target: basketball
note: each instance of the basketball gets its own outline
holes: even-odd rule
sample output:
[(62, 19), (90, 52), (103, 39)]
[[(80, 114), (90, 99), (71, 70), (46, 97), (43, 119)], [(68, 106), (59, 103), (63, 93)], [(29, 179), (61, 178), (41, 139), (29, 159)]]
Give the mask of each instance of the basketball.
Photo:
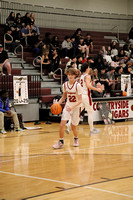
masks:
[(52, 104), (51, 109), (51, 113), (55, 115), (57, 115), (61, 113), (62, 112), (62, 108), (60, 104), (56, 103), (54, 104)]
[(127, 93), (128, 92), (124, 91), (122, 92), (123, 96), (127, 96)]

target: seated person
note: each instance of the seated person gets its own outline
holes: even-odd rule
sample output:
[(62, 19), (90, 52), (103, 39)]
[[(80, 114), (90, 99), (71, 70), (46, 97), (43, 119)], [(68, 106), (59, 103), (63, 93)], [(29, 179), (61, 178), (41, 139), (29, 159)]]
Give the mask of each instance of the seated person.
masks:
[(90, 91), (92, 92), (92, 98), (98, 98), (103, 97), (105, 93), (104, 86), (105, 85), (103, 85), (99, 82), (96, 83), (96, 88), (101, 88), (102, 89), (102, 93), (98, 92), (99, 91), (94, 90)]
[(6, 90), (2, 90), (0, 93), (0, 133), (5, 134), (6, 132), (4, 128), (4, 116), (8, 117), (12, 117), (14, 122), (15, 130), (16, 131), (23, 131), (20, 127), (18, 119), (17, 113), (9, 109), (9, 103), (8, 92)]
[(116, 90), (121, 90), (121, 74), (123, 74), (123, 68), (124, 67), (120, 66), (116, 68), (115, 73), (116, 86)]
[(87, 58), (88, 57), (90, 52), (91, 54), (93, 51), (93, 39), (92, 41), (91, 36), (88, 32), (86, 35), (86, 37), (84, 41), (87, 46), (86, 53)]
[(101, 84), (103, 84), (105, 87), (106, 92), (108, 92), (109, 88), (109, 80), (107, 75), (106, 72), (105, 68), (103, 68), (105, 67), (101, 68), (99, 75), (98, 73), (98, 78)]
[(78, 44), (78, 53), (81, 54), (82, 54), (86, 53), (87, 49), (87, 45), (85, 44), (84, 39), (83, 37), (80, 37)]
[(11, 65), (8, 60), (8, 55), (6, 51), (4, 51), (3, 46), (4, 45), (0, 44), (0, 66), (2, 69), (2, 76), (3, 74), (3, 70), (6, 69), (7, 73), (7, 75), (11, 75)]
[(70, 36), (66, 35), (68, 36), (65, 36), (65, 38), (63, 42), (62, 43), (62, 53), (65, 58), (69, 58), (71, 54), (72, 45), (71, 41)]
[(109, 67), (109, 72), (108, 70), (107, 75), (109, 82), (110, 91), (113, 90), (115, 90), (115, 73), (114, 75), (115, 71), (115, 68), (113, 67)]
[[(77, 62), (76, 64), (77, 60), (76, 56), (74, 56), (67, 62), (65, 70), (65, 74), (68, 68), (68, 66), (73, 65), (76, 70), (77, 68)], [(72, 65), (72, 63), (73, 63), (73, 64)]]
[(96, 83), (99, 81), (98, 76), (98, 71), (99, 70), (96, 69), (92, 70), (92, 74), (91, 77), (93, 85), (94, 86), (96, 86)]
[(21, 29), (22, 39), (21, 37), (22, 43), (24, 41), (26, 45), (27, 47), (27, 45), (31, 45), (31, 37), (32, 35), (30, 30), (30, 26), (28, 23), (26, 26)]
[(11, 29), (9, 29), (11, 28), (7, 29), (7, 31), (5, 35), (5, 41), (4, 41), (6, 45), (5, 46), (9, 48), (9, 51), (14, 52), (15, 48), (19, 45), (18, 41), (17, 43), (15, 39), (14, 41), (14, 38), (13, 38)]
[(49, 57), (49, 49), (46, 49), (42, 55), (42, 68), (46, 70), (47, 70), (48, 73), (50, 73), (52, 69), (51, 61)]

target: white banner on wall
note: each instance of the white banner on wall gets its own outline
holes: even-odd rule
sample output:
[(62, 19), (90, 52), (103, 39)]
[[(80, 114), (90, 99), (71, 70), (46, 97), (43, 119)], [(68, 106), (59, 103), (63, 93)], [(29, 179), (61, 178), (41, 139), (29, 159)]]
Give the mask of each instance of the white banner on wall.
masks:
[(121, 77), (121, 90), (127, 92), (127, 96), (131, 96), (131, 75), (129, 74), (130, 75), (126, 74), (128, 75), (122, 74)]
[(27, 76), (15, 76), (13, 77), (13, 81), (14, 97), (14, 104), (27, 104), (29, 103), (28, 94), (28, 87), (27, 80)]
[[(118, 120), (123, 119), (133, 118), (133, 99), (126, 99), (124, 100), (115, 100), (107, 101), (109, 104), (110, 108), (112, 112), (113, 119), (117, 120), (118, 118)], [(103, 120), (100, 113), (98, 109), (98, 102), (94, 102), (93, 105), (93, 111), (94, 109), (93, 115), (94, 121), (103, 121)]]

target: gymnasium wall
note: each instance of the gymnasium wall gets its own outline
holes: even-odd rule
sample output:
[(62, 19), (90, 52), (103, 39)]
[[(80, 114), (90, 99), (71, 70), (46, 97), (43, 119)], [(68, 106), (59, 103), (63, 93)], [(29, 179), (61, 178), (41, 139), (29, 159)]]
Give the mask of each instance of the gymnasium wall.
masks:
[(46, 1), (42, 0), (22, 0), (23, 1), (17, 0), (10, 0), (7, 2), (15, 2), (19, 3), (37, 5), (54, 7), (63, 8), (80, 10), (84, 10), (96, 12), (103, 12), (121, 14), (129, 14), (129, 15), (133, 13), (131, 8), (131, 4), (133, 9), (133, 4), (132, 0), (113, 0), (109, 1), (105, 0), (68, 0), (44, 0)]
[[(57, 28), (68, 29), (76, 29), (79, 27), (85, 30), (104, 31), (111, 32), (112, 30), (116, 31), (125, 32), (127, 33), (133, 24), (133, 16), (132, 12), (133, 4), (132, 0), (113, 0), (109, 1), (103, 0), (58, 0), (31, 0), (27, 1), (25, 0), (21, 1), (15, 0), (11, 0), (7, 1), (1, 1), (0, 3), (1, 11), (0, 22), (4, 24), (6, 18), (13, 9), (15, 13), (20, 12), (23, 16), (27, 11), (34, 12), (37, 24), (41, 27)], [(117, 27), (114, 29), (112, 28)]]

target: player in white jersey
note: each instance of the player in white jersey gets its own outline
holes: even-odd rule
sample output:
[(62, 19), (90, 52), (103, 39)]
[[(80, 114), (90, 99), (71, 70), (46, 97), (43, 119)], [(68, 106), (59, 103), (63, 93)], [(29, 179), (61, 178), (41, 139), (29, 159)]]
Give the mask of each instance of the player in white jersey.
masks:
[(82, 89), (82, 102), (81, 109), (82, 111), (85, 107), (86, 112), (87, 110), (88, 116), (88, 121), (90, 128), (90, 133), (96, 133), (100, 132), (99, 130), (94, 128), (93, 123), (93, 105), (91, 95), (91, 90), (95, 90), (101, 93), (102, 91), (102, 89), (100, 88), (93, 87), (91, 83), (91, 76), (89, 75), (90, 69), (89, 65), (88, 63), (84, 63), (81, 67), (81, 72), (82, 74), (79, 81), (81, 85)]
[(65, 106), (63, 110), (61, 122), (60, 124), (59, 139), (58, 143), (54, 145), (53, 146), (54, 149), (58, 149), (63, 147), (64, 143), (63, 136), (64, 138), (64, 132), (65, 126), (67, 121), (71, 118), (71, 126), (74, 136), (74, 141), (73, 146), (77, 147), (79, 144), (78, 138), (77, 125), (79, 124), (80, 116), (80, 105), (82, 101), (82, 91), (81, 86), (75, 79), (75, 78), (77, 75), (77, 70), (72, 68), (69, 68), (66, 72), (68, 79), (68, 81), (63, 84), (63, 94), (61, 98), (57, 103), (61, 104), (67, 97), (67, 100)]

